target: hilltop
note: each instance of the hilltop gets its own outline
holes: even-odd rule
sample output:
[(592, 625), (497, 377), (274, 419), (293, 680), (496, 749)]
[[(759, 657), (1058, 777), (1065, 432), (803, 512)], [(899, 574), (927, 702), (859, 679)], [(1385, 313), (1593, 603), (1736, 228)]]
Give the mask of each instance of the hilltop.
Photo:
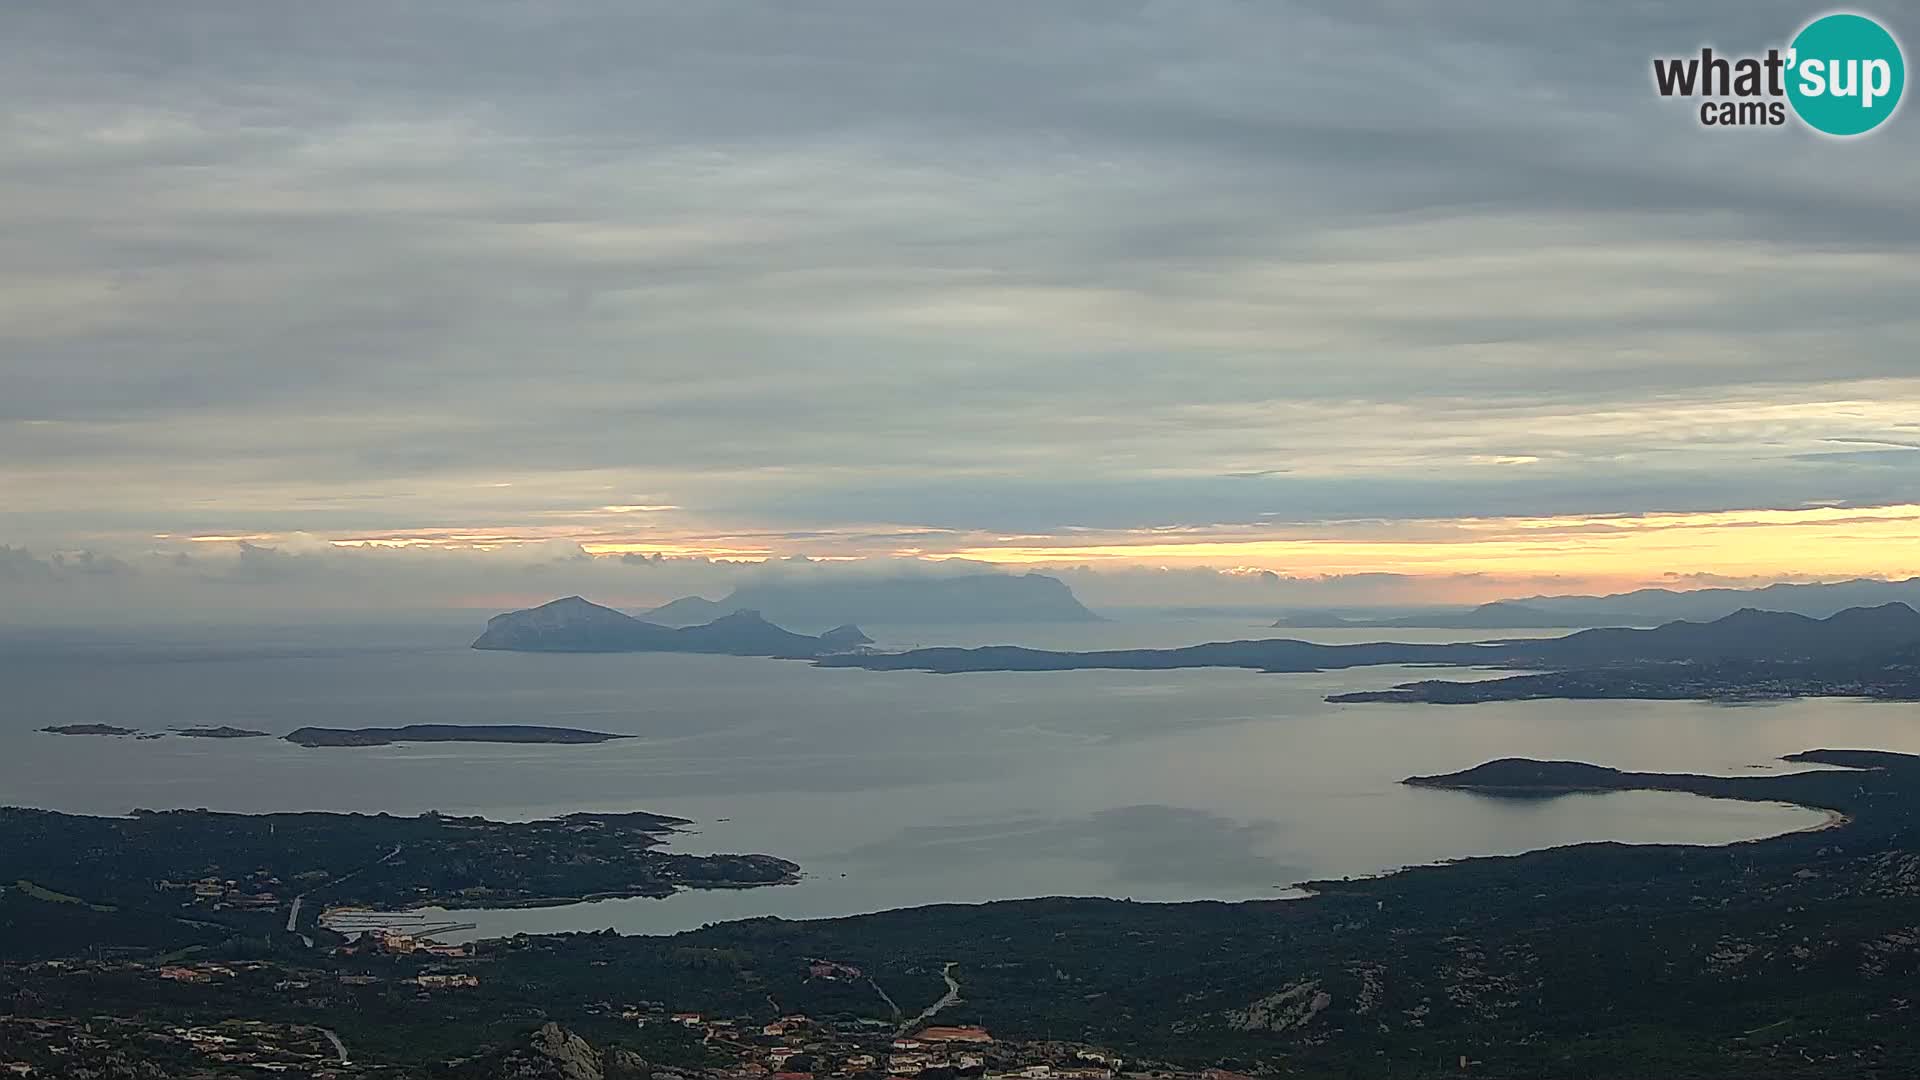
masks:
[(1708, 623), (1675, 622), (1650, 630), (1599, 629), (1534, 643), (1513, 643), (1516, 665), (1557, 668), (1549, 672), (1470, 682), (1427, 680), (1402, 684), (1391, 689), (1336, 695), (1328, 700), (1339, 702), (1375, 701), (1462, 704), (1507, 700), (1612, 698), (1730, 700), (1823, 696), (1908, 700), (1920, 698), (1920, 614), (1901, 602), (1870, 608), (1847, 609), (1823, 620), (1790, 613), (1743, 610)]
[(1858, 579), (1824, 584), (1785, 583), (1750, 589), (1714, 588), (1691, 590), (1652, 588), (1607, 595), (1547, 595), (1495, 601), (1468, 608), (1438, 608), (1391, 616), (1315, 609), (1287, 610), (1271, 625), (1276, 628), (1302, 627), (1488, 629), (1513, 629), (1551, 627), (1652, 627), (1675, 620), (1710, 621), (1747, 609), (1825, 618), (1851, 608), (1882, 606), (1895, 601), (1920, 606), (1920, 579), (1899, 580)]
[(1553, 619), (1573, 621), (1539, 625), (1597, 625), (1596, 616), (1613, 619), (1627, 612), (1626, 624), (1652, 625), (1677, 619), (1713, 620), (1747, 608), (1825, 618), (1851, 608), (1880, 606), (1892, 602), (1920, 605), (1920, 577), (1901, 580), (1855, 579), (1840, 582), (1807, 584), (1785, 583), (1750, 589), (1718, 588), (1691, 590), (1652, 588), (1600, 596), (1572, 595), (1534, 596), (1505, 602), (1535, 611)]

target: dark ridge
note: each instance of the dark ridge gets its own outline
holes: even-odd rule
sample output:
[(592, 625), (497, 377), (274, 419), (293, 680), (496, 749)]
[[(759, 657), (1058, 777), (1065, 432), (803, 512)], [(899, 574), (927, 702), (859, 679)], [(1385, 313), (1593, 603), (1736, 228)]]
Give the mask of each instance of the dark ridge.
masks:
[(814, 657), (835, 648), (817, 637), (792, 633), (764, 619), (757, 611), (738, 610), (702, 625), (676, 628), (650, 623), (573, 595), (533, 608), (496, 615), (489, 620), (486, 630), (471, 646), (479, 650), (594, 653), (625, 652), (708, 653), (798, 659)]

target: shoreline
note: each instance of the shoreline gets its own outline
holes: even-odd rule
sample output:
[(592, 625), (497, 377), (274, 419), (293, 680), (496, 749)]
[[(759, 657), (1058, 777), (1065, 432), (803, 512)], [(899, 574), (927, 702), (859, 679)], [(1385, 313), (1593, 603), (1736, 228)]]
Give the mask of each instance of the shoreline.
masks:
[(1853, 823), (1854, 817), (1835, 809), (1791, 803), (1782, 804), (1821, 812), (1826, 817), (1822, 822), (1779, 835), (1792, 835), (1825, 831), (1844, 827)]
[[(831, 914), (782, 915), (778, 914), (742, 915), (703, 919), (682, 929), (622, 929), (616, 926), (606, 927), (623, 937), (671, 937), (709, 926), (733, 925), (763, 919), (796, 924), (823, 923), (882, 915), (921, 912), (948, 907), (984, 909), (995, 905), (1050, 900), (1129, 903), (1168, 908), (1196, 905), (1225, 905), (1235, 907), (1294, 903), (1318, 899), (1345, 886), (1366, 882), (1383, 882), (1407, 875), (1486, 860), (1525, 858), (1594, 845), (1645, 848), (1679, 847), (1705, 849), (1725, 849), (1780, 840), (1800, 834), (1838, 828), (1853, 823), (1853, 817), (1836, 810), (1773, 799), (1749, 799), (1679, 791), (1700, 798), (1755, 806), (1817, 811), (1824, 816), (1819, 822), (1786, 830), (1712, 842), (1608, 840), (1587, 840), (1530, 848), (1516, 852), (1469, 854), (1416, 863), (1405, 863), (1339, 879), (1314, 878), (1271, 887), (1268, 895), (1198, 896), (1168, 900), (1136, 900), (1131, 897), (1096, 894), (1018, 895), (979, 900), (956, 900), (937, 898), (880, 908), (861, 907)], [(557, 903), (537, 902), (468, 907), (437, 904), (410, 908), (398, 914), (430, 913), (432, 907), (446, 913), (515, 912), (537, 909), (584, 907), (608, 900), (665, 900), (670, 896), (595, 896)], [(590, 932), (576, 928), (472, 933), (462, 940), (481, 941), (500, 940), (522, 934), (534, 936), (562, 936)], [(762, 887), (757, 884), (707, 888), (679, 887), (671, 896), (703, 891), (736, 891)], [(1602, 795), (1665, 790), (1592, 788), (1562, 793)], [(804, 873), (792, 880), (767, 885), (804, 884)]]

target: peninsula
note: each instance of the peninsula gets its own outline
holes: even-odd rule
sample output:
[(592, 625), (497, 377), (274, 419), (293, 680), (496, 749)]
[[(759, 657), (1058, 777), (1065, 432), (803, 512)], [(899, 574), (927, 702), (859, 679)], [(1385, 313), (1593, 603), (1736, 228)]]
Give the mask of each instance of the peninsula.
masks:
[(204, 810), (136, 811), (125, 817), (100, 817), (0, 807), (0, 846), (8, 852), (7, 879), (32, 883), (31, 896), (73, 898), (74, 912), (28, 908), (35, 918), (9, 918), (0, 902), (0, 952), (27, 957), (66, 947), (60, 934), (44, 933), (47, 915), (75, 914), (81, 921), (66, 928), (91, 947), (110, 949), (148, 943), (172, 946), (284, 929), (305, 930), (322, 905), (378, 908), (535, 906), (604, 898), (665, 897), (682, 888), (739, 888), (792, 882), (800, 868), (790, 861), (763, 854), (681, 854), (658, 850), (688, 819), (649, 813), (578, 813), (538, 821), (500, 822), (474, 816), (316, 813), (232, 814)]
[(1809, 697), (1846, 697), (1887, 701), (1920, 701), (1920, 662), (1910, 653), (1830, 662), (1747, 662), (1630, 664), (1521, 675), (1477, 681), (1417, 680), (1383, 690), (1348, 692), (1327, 697), (1333, 703), (1387, 702), (1456, 705), (1546, 699), (1587, 700), (1690, 700), (1738, 703)]
[(1481, 682), (1419, 681), (1384, 690), (1333, 695), (1328, 700), (1454, 703), (1557, 697), (1740, 699), (1787, 696), (1850, 696), (1903, 700), (1920, 698), (1920, 612), (1898, 602), (1870, 608), (1850, 608), (1821, 620), (1793, 613), (1742, 610), (1707, 623), (1674, 621), (1652, 629), (1594, 628), (1559, 637), (1439, 644), (1380, 642), (1332, 645), (1285, 638), (1211, 643), (1180, 648), (1064, 652), (1006, 646), (918, 649), (895, 653), (859, 652), (818, 658), (821, 666), (944, 673), (1096, 669), (1163, 670), (1200, 667), (1237, 667), (1269, 672), (1302, 672), (1380, 665), (1476, 666), (1527, 669), (1529, 674)]

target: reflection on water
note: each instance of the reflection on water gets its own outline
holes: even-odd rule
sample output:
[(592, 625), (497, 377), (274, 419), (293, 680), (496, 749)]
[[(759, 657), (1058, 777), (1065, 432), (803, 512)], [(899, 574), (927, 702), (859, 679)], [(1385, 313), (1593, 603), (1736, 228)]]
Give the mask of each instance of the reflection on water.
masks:
[[(520, 818), (577, 810), (655, 810), (696, 820), (676, 850), (764, 851), (801, 862), (807, 879), (795, 886), (472, 915), (487, 928), (673, 930), (750, 914), (833, 915), (920, 903), (1066, 894), (1162, 899), (1273, 897), (1301, 879), (1367, 874), (1409, 864), (1593, 840), (1719, 843), (1818, 824), (1814, 812), (1656, 792), (1511, 801), (1400, 786), (1402, 776), (1459, 769), (1499, 756), (1571, 758), (1631, 769), (1736, 773), (1779, 766), (1778, 755), (1821, 745), (1920, 750), (1915, 706), (1821, 700), (1739, 709), (1674, 702), (1518, 702), (1466, 707), (1324, 704), (1324, 695), (1421, 677), (1407, 668), (1278, 675), (1232, 670), (937, 675), (816, 669), (801, 663), (720, 657), (511, 655), (464, 649), (471, 627), (454, 626), (389, 637), (372, 650), (364, 638), (211, 642), (184, 652), (88, 643), (84, 650), (0, 654), (10, 705), (0, 725), (0, 797), (10, 803), (116, 814), (136, 806), (472, 812)], [(277, 740), (105, 739), (38, 734), (42, 724), (109, 722), (144, 729), (227, 723), (281, 733), (302, 725), (365, 726), (429, 722), (562, 724), (638, 735), (600, 746), (429, 745), (307, 750)], [(868, 628), (884, 641), (1014, 641), (1055, 647), (1135, 646), (1263, 636), (1340, 636), (1216, 621), (981, 630)], [(1406, 630), (1394, 637), (1446, 641), (1448, 632)]]

